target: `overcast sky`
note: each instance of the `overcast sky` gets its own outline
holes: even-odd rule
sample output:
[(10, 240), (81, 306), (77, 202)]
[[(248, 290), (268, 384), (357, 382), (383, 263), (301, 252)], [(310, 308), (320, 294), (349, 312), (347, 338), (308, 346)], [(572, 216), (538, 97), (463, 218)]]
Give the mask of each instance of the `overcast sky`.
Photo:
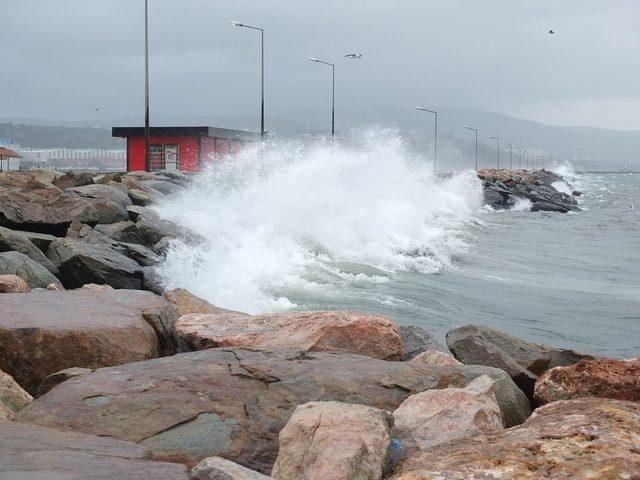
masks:
[[(151, 91), (152, 115), (241, 117), (257, 118), (259, 95), (259, 32), (229, 26), (229, 19), (264, 27), (266, 34), (268, 116), (306, 118), (313, 124), (326, 117), (330, 95), (330, 70), (306, 60), (311, 55), (337, 63), (337, 100), (341, 112), (390, 111), (418, 104), (493, 111), (558, 125), (573, 125), (640, 130), (640, 0), (271, 0), (151, 0)], [(87, 120), (139, 116), (142, 123), (143, 103), (143, 0), (1, 0), (0, 43), (2, 58), (0, 117), (36, 117)], [(356, 61), (343, 58), (349, 52), (362, 52), (363, 59)]]

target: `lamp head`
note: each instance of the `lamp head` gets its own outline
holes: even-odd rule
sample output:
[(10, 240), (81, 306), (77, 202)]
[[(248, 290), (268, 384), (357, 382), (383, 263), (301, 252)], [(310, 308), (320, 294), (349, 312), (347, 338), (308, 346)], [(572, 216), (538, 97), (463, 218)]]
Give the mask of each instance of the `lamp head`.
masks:
[(238, 27), (242, 27), (243, 25), (242, 23), (234, 20), (230, 21), (230, 23), (232, 26)]
[(318, 58), (310, 57), (308, 60), (315, 62), (319, 62), (319, 59)]

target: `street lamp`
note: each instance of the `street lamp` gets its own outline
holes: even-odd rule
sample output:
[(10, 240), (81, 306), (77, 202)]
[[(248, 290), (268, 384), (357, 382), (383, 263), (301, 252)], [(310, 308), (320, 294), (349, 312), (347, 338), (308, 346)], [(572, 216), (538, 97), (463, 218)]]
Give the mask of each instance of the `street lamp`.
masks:
[(489, 139), (493, 139), (497, 141), (497, 169), (500, 169), (500, 145), (501, 141), (499, 137), (489, 136), (488, 137)]
[(309, 58), (310, 61), (326, 65), (331, 67), (332, 71), (332, 106), (331, 125), (331, 129), (332, 141), (335, 141), (335, 64), (328, 62), (320, 60), (317, 58)]
[(509, 168), (512, 169), (512, 150), (513, 146), (511, 143), (507, 142), (501, 142), (505, 145), (508, 145), (509, 147), (510, 156), (509, 159)]
[(150, 150), (151, 146), (150, 137), (149, 88), (149, 33), (148, 10), (148, 0), (145, 0), (145, 171), (150, 171)]
[(463, 127), (466, 129), (475, 132), (475, 169), (477, 172), (478, 168), (478, 130), (472, 127), (466, 126)]
[(524, 154), (525, 162), (525, 170), (528, 166), (528, 151), (526, 150), (523, 151), (521, 153), (520, 157), (521, 159)]
[(438, 121), (438, 112), (433, 110), (432, 110), (419, 106), (414, 107), (418, 110), (434, 114), (434, 120), (435, 118), (434, 127), (434, 172), (438, 171), (437, 170), (437, 143)]
[(264, 51), (264, 30), (261, 28), (243, 24), (237, 21), (231, 21), (230, 24), (235, 27), (241, 27), (250, 29), (260, 31), (261, 39), (261, 108), (260, 131), (262, 138), (264, 138), (265, 132), (265, 74)]

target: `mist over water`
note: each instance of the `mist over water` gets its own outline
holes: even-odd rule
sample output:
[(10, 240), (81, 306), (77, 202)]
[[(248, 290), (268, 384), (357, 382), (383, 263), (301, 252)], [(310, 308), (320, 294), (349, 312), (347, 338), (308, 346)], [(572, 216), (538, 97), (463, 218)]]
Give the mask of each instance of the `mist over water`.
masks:
[(469, 323), (487, 325), (532, 341), (609, 356), (630, 357), (640, 348), (640, 265), (637, 252), (640, 245), (640, 175), (576, 175), (568, 165), (553, 167), (568, 180), (557, 188), (583, 190), (582, 211), (566, 214), (530, 212), (526, 202), (509, 211), (494, 211), (482, 205), (481, 185), (472, 171), (434, 178), (431, 164), (407, 154), (399, 137), (391, 132), (369, 132), (359, 148), (324, 145), (281, 144), (243, 153), (203, 174), (186, 193), (157, 205), (157, 212), (201, 234), (206, 242), (196, 246), (175, 242), (159, 272), (170, 287), (183, 287), (219, 306), (254, 313), (285, 309), (347, 309), (383, 314), (401, 324), (421, 325), (443, 340), (447, 330)]
[(395, 271), (432, 273), (455, 268), (454, 258), (467, 248), (464, 227), (481, 206), (481, 185), (471, 171), (436, 180), (430, 163), (408, 156), (399, 136), (389, 131), (373, 131), (364, 133), (364, 140), (358, 149), (328, 144), (309, 146), (291, 143), (269, 145), (263, 152), (259, 149), (248, 150), (228, 161), (220, 163), (198, 179), (188, 193), (158, 205), (158, 213), (204, 236), (206, 242), (198, 248), (175, 242), (160, 272), (170, 286), (182, 286), (220, 306), (254, 313), (296, 306), (295, 292), (307, 289), (329, 292), (342, 286), (363, 286), (387, 282)]

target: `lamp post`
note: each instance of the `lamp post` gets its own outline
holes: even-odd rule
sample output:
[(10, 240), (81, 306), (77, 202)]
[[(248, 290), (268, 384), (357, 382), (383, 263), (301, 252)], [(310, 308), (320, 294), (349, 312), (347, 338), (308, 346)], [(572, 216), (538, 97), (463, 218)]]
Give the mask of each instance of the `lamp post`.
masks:
[(499, 137), (489, 136), (488, 137), (489, 139), (493, 139), (497, 141), (497, 169), (500, 169), (500, 145), (501, 141)]
[(261, 137), (264, 139), (265, 131), (265, 73), (264, 50), (264, 29), (244, 24), (240, 22), (236, 21), (230, 21), (231, 25), (235, 27), (240, 27), (255, 30), (260, 32), (261, 40), (261, 105), (260, 128)]
[(151, 149), (150, 132), (149, 93), (149, 33), (148, 10), (148, 0), (145, 0), (145, 129), (145, 171), (150, 171), (150, 147)]
[(524, 154), (525, 162), (525, 169), (527, 168), (528, 164), (528, 152), (529, 151), (525, 150), (521, 152), (521, 159)]
[(512, 150), (513, 146), (511, 143), (507, 142), (501, 142), (505, 145), (508, 145), (509, 147), (510, 156), (509, 157), (509, 168), (512, 169)]
[(323, 64), (331, 67), (332, 71), (332, 104), (331, 125), (331, 129), (332, 141), (335, 141), (335, 64), (328, 62), (320, 60), (312, 57), (313, 58), (309, 58), (310, 61)]
[(434, 125), (434, 172), (437, 172), (437, 145), (438, 125), (438, 111), (428, 109), (420, 106), (414, 107), (418, 110), (434, 114), (434, 120), (435, 118)]
[(478, 168), (478, 130), (472, 127), (466, 126), (463, 127), (466, 129), (475, 132), (475, 169), (477, 172)]

